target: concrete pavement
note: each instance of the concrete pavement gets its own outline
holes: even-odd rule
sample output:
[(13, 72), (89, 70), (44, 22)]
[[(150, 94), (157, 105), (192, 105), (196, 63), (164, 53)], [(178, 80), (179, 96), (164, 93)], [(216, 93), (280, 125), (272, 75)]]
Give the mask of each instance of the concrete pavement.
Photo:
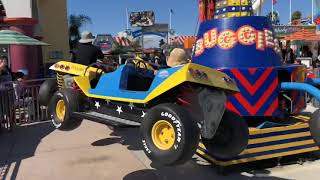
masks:
[(295, 164), (279, 167), (275, 167), (274, 161), (265, 161), (260, 163), (237, 167), (230, 170), (230, 175), (224, 176), (217, 174), (216, 168), (210, 165), (198, 157), (183, 166), (175, 167), (163, 167), (150, 162), (143, 152), (139, 142), (139, 138), (138, 129), (118, 129), (110, 130), (107, 126), (87, 121), (84, 121), (80, 128), (70, 132), (63, 132), (54, 130), (50, 123), (46, 123), (20, 128), (13, 133), (0, 136), (0, 179), (37, 180), (58, 180), (62, 179), (75, 180), (85, 180), (89, 179), (100, 180), (116, 180), (120, 179), (129, 180), (160, 180), (181, 179), (185, 180), (194, 179), (295, 179), (318, 179), (318, 173), (320, 169), (320, 161), (307, 162), (303, 166)]

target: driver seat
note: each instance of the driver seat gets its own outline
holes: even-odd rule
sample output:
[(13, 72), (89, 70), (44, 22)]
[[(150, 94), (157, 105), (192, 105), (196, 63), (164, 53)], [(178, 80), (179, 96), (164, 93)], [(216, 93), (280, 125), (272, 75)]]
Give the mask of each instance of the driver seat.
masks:
[(121, 74), (120, 89), (134, 91), (148, 91), (153, 81), (154, 77), (154, 72), (150, 70), (147, 70), (146, 73), (139, 73), (136, 68), (132, 65), (129, 64), (124, 67), (122, 72)]

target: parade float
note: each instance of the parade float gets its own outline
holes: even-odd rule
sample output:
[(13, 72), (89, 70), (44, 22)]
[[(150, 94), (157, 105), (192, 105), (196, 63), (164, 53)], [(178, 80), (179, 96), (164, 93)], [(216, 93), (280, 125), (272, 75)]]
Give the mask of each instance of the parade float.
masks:
[[(274, 38), (274, 32), (270, 20), (266, 17), (253, 15), (252, 4), (250, 0), (200, 0), (200, 25), (197, 37), (195, 52), (193, 58), (193, 63), (216, 69), (227, 74), (237, 82), (240, 92), (228, 98), (226, 106), (228, 110), (225, 114), (214, 138), (210, 140), (203, 139), (196, 153), (213, 163), (222, 166), (226, 166), (260, 160), (280, 157), (319, 150), (320, 136), (320, 119), (318, 110), (310, 116), (305, 116), (300, 113), (307, 107), (305, 98), (307, 93), (317, 98), (320, 98), (320, 91), (313, 86), (319, 83), (318, 79), (306, 79), (306, 70), (304, 65), (284, 65), (278, 52), (277, 42)], [(248, 130), (248, 136), (235, 136), (240, 128)], [(234, 121), (245, 121), (248, 127), (233, 126)], [(241, 146), (246, 148), (237, 155), (232, 152)]]

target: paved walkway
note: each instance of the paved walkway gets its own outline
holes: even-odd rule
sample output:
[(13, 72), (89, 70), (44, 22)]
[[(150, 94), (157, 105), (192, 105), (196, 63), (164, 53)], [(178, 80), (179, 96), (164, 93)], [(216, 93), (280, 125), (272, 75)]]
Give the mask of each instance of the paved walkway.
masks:
[[(20, 128), (13, 133), (0, 136), (0, 179), (37, 180), (58, 180), (62, 179), (75, 180), (116, 180), (120, 179), (129, 180), (162, 180), (181, 179), (185, 180), (220, 179), (309, 179), (318, 179), (318, 173), (320, 169), (320, 162), (316, 161), (307, 163), (303, 166), (299, 165), (291, 165), (283, 167), (274, 167), (270, 169), (255, 170), (257, 165), (252, 165), (245, 168), (233, 169), (230, 176), (221, 176), (216, 173), (216, 169), (200, 159), (195, 159), (182, 166), (168, 168), (151, 163), (145, 156), (141, 149), (139, 141), (137, 129), (110, 130), (107, 126), (87, 121), (84, 121), (80, 128), (71, 132), (63, 132), (54, 130), (50, 123), (46, 123)], [(267, 167), (265, 161), (262, 166)]]

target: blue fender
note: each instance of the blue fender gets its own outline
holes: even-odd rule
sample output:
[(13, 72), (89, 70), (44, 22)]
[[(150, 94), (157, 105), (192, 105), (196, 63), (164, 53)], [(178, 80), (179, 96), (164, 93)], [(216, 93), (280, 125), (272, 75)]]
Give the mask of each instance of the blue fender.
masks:
[(281, 89), (284, 90), (297, 90), (306, 92), (313, 96), (318, 100), (320, 101), (320, 90), (317, 88), (309, 84), (305, 83), (289, 82), (285, 82), (281, 83)]

